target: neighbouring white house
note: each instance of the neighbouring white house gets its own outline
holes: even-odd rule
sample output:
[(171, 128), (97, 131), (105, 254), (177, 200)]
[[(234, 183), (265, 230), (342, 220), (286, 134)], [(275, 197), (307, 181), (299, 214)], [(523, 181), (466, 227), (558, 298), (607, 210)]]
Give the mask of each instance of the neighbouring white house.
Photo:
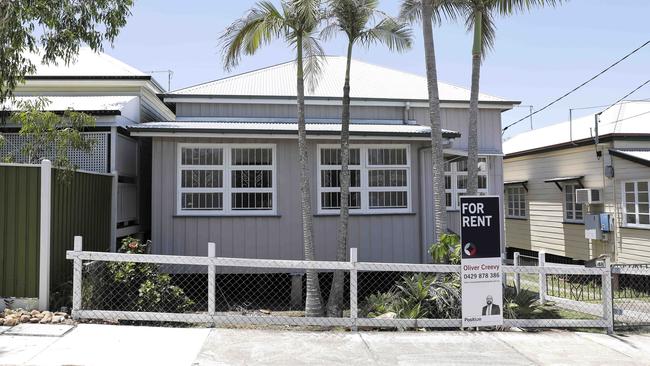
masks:
[[(131, 135), (152, 140), (152, 252), (162, 254), (207, 255), (207, 242), (217, 242), (217, 256), (233, 257), (300, 259), (303, 255), (299, 190), (298, 149), (297, 140), (295, 63), (289, 62), (173, 91), (164, 95), (164, 102), (175, 106), (176, 121), (163, 120), (129, 125)], [(361, 260), (417, 263), (430, 260), (427, 250), (432, 242), (433, 231), (430, 135), (426, 81), (425, 77), (354, 60), (351, 67), (351, 157), (352, 183), (350, 231), (350, 246), (358, 247)], [(345, 65), (345, 57), (327, 57), (318, 86), (305, 97), (311, 171), (311, 186), (316, 258), (335, 259), (339, 201), (339, 142), (342, 94)], [(467, 179), (467, 137), (470, 90), (443, 83), (439, 83), (446, 158), (446, 198), (450, 230), (459, 232), (458, 197), (465, 194)], [(503, 195), (501, 114), (520, 102), (480, 94), (479, 118), (480, 194)]]
[[(75, 62), (69, 64), (44, 65), (40, 61), (40, 55), (29, 55), (36, 68), (36, 72), (26, 77), (26, 81), (15, 90), (15, 101), (33, 100), (38, 97), (45, 97), (49, 102), (47, 111), (62, 112), (69, 109), (90, 114), (96, 118), (96, 126), (84, 132), (85, 139), (94, 139), (95, 143), (91, 152), (69, 151), (73, 163), (83, 170), (104, 173), (114, 173), (117, 177), (117, 189), (114, 195), (114, 238), (139, 233), (145, 234), (149, 230), (150, 214), (150, 174), (151, 148), (148, 140), (132, 137), (126, 127), (149, 121), (171, 120), (175, 118), (173, 110), (157, 96), (165, 92), (152, 77), (104, 53), (97, 53), (88, 48), (81, 48)], [(26, 158), (21, 155), (21, 149), (27, 137), (18, 135), (19, 126), (11, 124), (6, 117), (18, 108), (18, 102), (8, 102), (0, 107), (3, 117), (0, 129), (6, 141), (0, 148), (0, 157), (11, 156), (16, 163), (24, 162)]]
[(641, 263), (650, 261), (650, 213), (649, 206), (650, 166), (650, 101), (624, 101), (604, 111), (597, 124), (594, 114), (584, 117), (519, 134), (504, 142), (504, 169), (506, 225), (506, 245), (513, 250), (521, 249), (533, 251), (540, 251), (577, 260), (588, 260), (603, 254), (609, 255), (618, 263)]

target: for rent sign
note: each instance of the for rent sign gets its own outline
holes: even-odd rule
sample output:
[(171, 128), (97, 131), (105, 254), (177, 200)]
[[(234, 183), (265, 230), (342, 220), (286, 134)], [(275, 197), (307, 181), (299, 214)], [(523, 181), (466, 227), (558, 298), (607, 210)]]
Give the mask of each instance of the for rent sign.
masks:
[(462, 253), (461, 266), (462, 292), (462, 323), (464, 327), (501, 325), (503, 321), (502, 310), (503, 309), (501, 255), (501, 226), (501, 204), (499, 196), (462, 196), (460, 200), (461, 216), (461, 249)]

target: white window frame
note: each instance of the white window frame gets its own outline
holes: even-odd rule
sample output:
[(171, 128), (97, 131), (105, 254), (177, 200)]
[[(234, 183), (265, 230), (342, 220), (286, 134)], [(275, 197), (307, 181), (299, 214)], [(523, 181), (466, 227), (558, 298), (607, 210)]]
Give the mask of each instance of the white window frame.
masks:
[[(176, 200), (177, 204), (176, 215), (181, 216), (272, 216), (277, 215), (277, 161), (276, 144), (233, 144), (211, 143), (177, 143), (177, 167), (176, 171), (177, 179)], [(187, 169), (208, 170), (215, 169), (223, 171), (223, 188), (183, 188), (181, 182), (183, 168)], [(232, 180), (231, 173), (236, 170), (270, 170), (272, 174), (272, 188), (232, 188)], [(181, 162), (183, 148), (223, 148), (223, 165), (200, 165), (184, 166)], [(182, 209), (182, 193), (196, 193), (207, 192), (222, 192), (223, 210), (192, 210)], [(272, 194), (272, 210), (260, 209), (232, 210), (231, 194), (241, 192), (262, 193), (267, 192)], [(233, 165), (231, 159), (233, 148), (270, 148), (272, 152), (272, 165)]]
[[(352, 170), (360, 169), (360, 187), (350, 187), (350, 192), (360, 192), (361, 198), (361, 204), (359, 209), (349, 209), (350, 215), (361, 214), (365, 214), (369, 215), (376, 214), (412, 213), (411, 170), (411, 156), (410, 145), (406, 144), (350, 144), (350, 149), (360, 149), (360, 165), (348, 166)], [(340, 170), (340, 165), (321, 165), (321, 149), (340, 149), (340, 144), (317, 144), (317, 213), (321, 215), (339, 215), (340, 209), (322, 209), (321, 193), (326, 192), (338, 192), (341, 188), (331, 187), (321, 187), (321, 172), (324, 170)], [(372, 170), (391, 170), (393, 169), (406, 170), (407, 180), (405, 187), (370, 187), (368, 180), (368, 172)], [(369, 206), (370, 192), (389, 192), (387, 191), (407, 192), (407, 208), (377, 208), (371, 209)], [(406, 165), (369, 165), (368, 160), (368, 149), (405, 149), (406, 153)]]
[[(650, 190), (650, 179), (639, 179), (637, 180), (629, 180), (621, 182), (621, 198), (623, 221), (623, 227), (635, 228), (650, 229), (650, 224), (640, 224), (639, 221), (639, 206), (638, 193), (639, 195), (638, 184), (640, 182), (647, 182)], [(627, 206), (625, 184), (627, 183), (634, 183), (635, 209), (636, 223), (628, 223), (627, 218)]]
[[(528, 213), (529, 207), (528, 205), (527, 192), (523, 185), (520, 184), (505, 186), (505, 193), (504, 191), (506, 206), (505, 204), (506, 218), (521, 219), (528, 219)], [(518, 215), (511, 213), (510, 208), (510, 197), (511, 195), (509, 191), (515, 189), (518, 191), (513, 194), (519, 197), (523, 197), (524, 209), (524, 215)], [(521, 202), (521, 200), (515, 202), (518, 207)], [(521, 211), (521, 208), (518, 209)]]
[[(579, 183), (573, 182), (568, 183), (562, 183), (562, 197), (563, 213), (562, 211), (563, 217), (563, 222), (568, 223), (584, 223), (585, 210), (582, 204), (576, 203), (576, 195), (575, 190), (581, 188)], [(568, 211), (566, 206), (567, 200), (566, 196), (567, 192), (567, 187), (572, 185), (573, 189), (573, 208), (572, 213), (573, 219), (568, 219), (567, 216)], [(581, 207), (582, 219), (575, 219), (576, 214), (578, 205)]]
[[(451, 188), (447, 189), (445, 185), (445, 205), (446, 203), (446, 194), (451, 192), (451, 206), (446, 206), (447, 211), (460, 211), (458, 193), (467, 193), (466, 188), (458, 188), (457, 179), (458, 176), (468, 176), (468, 171), (457, 171), (457, 160), (468, 157), (464, 156), (455, 156), (450, 159), (450, 171), (444, 171), (445, 181), (447, 176), (451, 178)], [(484, 175), (486, 178), (486, 187), (477, 190), (478, 195), (489, 195), (489, 181), (490, 161), (489, 156), (478, 155), (478, 159), (485, 159), (486, 165), (486, 170), (483, 172), (479, 170), (478, 175)], [(445, 160), (445, 164), (447, 164), (447, 160)]]

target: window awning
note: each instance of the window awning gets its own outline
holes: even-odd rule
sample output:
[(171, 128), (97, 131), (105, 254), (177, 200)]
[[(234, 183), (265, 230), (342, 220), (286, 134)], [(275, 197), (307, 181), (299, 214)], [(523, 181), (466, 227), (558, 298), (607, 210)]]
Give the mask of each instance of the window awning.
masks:
[(625, 159), (629, 161), (637, 163), (646, 166), (650, 167), (650, 149), (609, 149), (610, 155)]
[(584, 176), (568, 176), (566, 177), (557, 177), (544, 180), (545, 183), (553, 183), (557, 186), (560, 191), (564, 191), (563, 190), (561, 183), (570, 182), (576, 182), (581, 187), (579, 188), (584, 188), (582, 182), (582, 178), (583, 180)]
[(506, 181), (504, 182), (504, 186), (510, 186), (521, 185), (528, 193), (527, 183), (529, 182), (526, 180), (516, 180), (512, 181)]

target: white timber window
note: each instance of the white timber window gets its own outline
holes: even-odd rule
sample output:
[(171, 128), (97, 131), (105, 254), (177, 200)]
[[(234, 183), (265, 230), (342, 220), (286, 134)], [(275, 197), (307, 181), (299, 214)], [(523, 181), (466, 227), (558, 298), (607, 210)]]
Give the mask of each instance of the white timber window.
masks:
[(650, 180), (642, 180), (638, 181), (622, 182), (622, 196), (624, 225), (628, 227), (650, 228), (650, 205), (649, 194)]
[(506, 200), (507, 204), (506, 215), (509, 218), (527, 218), (527, 213), (526, 215), (527, 210), (526, 189), (522, 186), (510, 186), (505, 189)]
[(276, 213), (275, 144), (178, 144), (178, 193), (177, 202), (179, 215), (268, 215)]
[[(350, 192), (349, 205), (351, 213), (377, 214), (384, 213), (399, 213), (410, 212), (410, 155), (408, 145), (351, 145), (349, 166), (350, 174)], [(324, 214), (331, 213), (338, 213), (340, 206), (340, 172), (341, 166), (340, 147), (336, 145), (318, 145), (318, 213)]]
[[(466, 195), (468, 178), (467, 161), (467, 157), (455, 157), (445, 161), (444, 167), (445, 171), (445, 186), (446, 206), (448, 210), (459, 210), (460, 206), (460, 197)], [(486, 157), (478, 157), (478, 195), (487, 195), (488, 191), (488, 163)]]
[(582, 204), (576, 203), (576, 197), (575, 190), (581, 188), (580, 185), (572, 183), (568, 183), (563, 185), (564, 190), (564, 220), (567, 222), (583, 223), (583, 209)]

